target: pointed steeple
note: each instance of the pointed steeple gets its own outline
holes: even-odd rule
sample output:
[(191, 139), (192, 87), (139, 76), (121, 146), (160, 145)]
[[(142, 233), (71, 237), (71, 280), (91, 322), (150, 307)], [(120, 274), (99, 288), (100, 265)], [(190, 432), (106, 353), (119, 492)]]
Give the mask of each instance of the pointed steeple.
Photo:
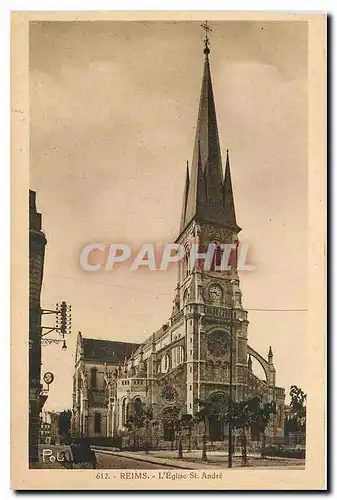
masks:
[(186, 177), (185, 190), (180, 228), (180, 233), (193, 219), (222, 225), (231, 226), (236, 232), (240, 230), (236, 224), (234, 205), (229, 165), (229, 161), (227, 157), (225, 185), (224, 185), (220, 146), (210, 68), (208, 38), (206, 38), (204, 52), (205, 56), (204, 69), (198, 115), (191, 172), (190, 176)]
[(224, 205), (226, 217), (226, 222), (233, 226), (237, 226), (235, 210), (234, 199), (232, 185), (230, 167), (229, 152), (227, 148), (226, 159), (226, 163), (225, 174), (223, 194), (224, 194)]
[(269, 346), (268, 358), (268, 362), (269, 364), (273, 364), (273, 354), (271, 346)]
[(182, 209), (180, 225), (180, 232), (184, 229), (184, 225), (186, 212), (187, 201), (189, 189), (190, 182), (188, 161), (187, 160), (186, 170), (185, 187), (184, 191)]

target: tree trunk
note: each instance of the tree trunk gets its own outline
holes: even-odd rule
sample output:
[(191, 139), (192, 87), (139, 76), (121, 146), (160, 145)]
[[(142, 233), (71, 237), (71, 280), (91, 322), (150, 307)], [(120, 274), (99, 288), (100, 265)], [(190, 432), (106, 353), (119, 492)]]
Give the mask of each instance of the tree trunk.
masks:
[(172, 428), (171, 433), (171, 451), (175, 450), (174, 449), (174, 445), (176, 437), (175, 434), (174, 430)]
[(180, 434), (179, 438), (178, 453), (178, 458), (183, 458), (183, 448), (182, 441), (182, 437)]
[(145, 451), (147, 455), (149, 451), (149, 426), (148, 422), (146, 422), (145, 433)]
[(132, 433), (132, 449), (135, 453), (136, 449), (136, 433), (135, 428)]
[(204, 425), (203, 443), (202, 458), (202, 460), (205, 461), (207, 461), (207, 423), (205, 420)]
[(192, 432), (192, 428), (190, 425), (188, 432), (188, 452), (192, 451), (191, 450), (191, 438)]
[(242, 466), (244, 466), (244, 467), (248, 465), (247, 454), (247, 440), (246, 433), (245, 429), (242, 429)]
[(265, 430), (263, 430), (262, 437), (261, 455), (261, 458), (265, 458), (266, 454), (265, 456), (266, 450), (266, 437)]

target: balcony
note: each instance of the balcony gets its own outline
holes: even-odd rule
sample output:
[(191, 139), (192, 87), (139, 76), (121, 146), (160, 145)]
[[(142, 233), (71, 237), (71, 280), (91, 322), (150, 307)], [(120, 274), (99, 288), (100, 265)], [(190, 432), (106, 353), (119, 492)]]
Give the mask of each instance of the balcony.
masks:
[(143, 390), (143, 391), (147, 389), (147, 379), (145, 378), (142, 379), (138, 378), (127, 378), (123, 379), (119, 379), (117, 383), (117, 386), (119, 390), (127, 390), (136, 391)]

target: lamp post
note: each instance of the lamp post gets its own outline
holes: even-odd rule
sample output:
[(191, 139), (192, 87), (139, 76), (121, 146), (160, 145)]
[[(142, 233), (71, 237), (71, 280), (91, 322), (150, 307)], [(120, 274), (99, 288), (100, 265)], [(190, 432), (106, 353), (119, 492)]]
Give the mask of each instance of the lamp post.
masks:
[[(232, 296), (232, 302), (230, 320), (230, 346), (229, 381), (229, 396), (228, 419), (228, 431), (229, 429), (228, 438), (228, 468), (232, 468), (233, 454), (233, 339), (236, 325), (236, 321), (241, 322), (243, 321), (242, 318), (236, 318), (235, 295), (233, 291)], [(233, 284), (237, 281), (235, 280), (231, 280), (230, 283)]]
[(229, 397), (228, 420), (229, 432), (228, 439), (228, 468), (232, 468), (233, 446), (233, 404), (232, 406), (233, 400), (233, 344), (234, 322), (234, 308), (232, 305), (231, 312), (230, 337), (230, 352), (229, 375)]
[[(233, 341), (234, 331), (235, 309), (235, 295), (232, 289), (232, 300), (230, 320), (230, 352), (229, 375), (229, 396), (228, 419), (228, 468), (232, 468), (233, 454)], [(230, 282), (231, 286), (236, 282), (233, 278)]]

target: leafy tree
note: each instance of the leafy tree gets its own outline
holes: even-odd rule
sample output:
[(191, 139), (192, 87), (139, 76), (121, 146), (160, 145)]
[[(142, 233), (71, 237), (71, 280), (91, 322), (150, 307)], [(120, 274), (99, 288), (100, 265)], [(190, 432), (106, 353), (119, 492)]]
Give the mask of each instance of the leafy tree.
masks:
[(180, 418), (175, 419), (175, 429), (178, 442), (178, 458), (183, 458), (183, 434), (187, 431), (188, 435), (189, 445), (189, 452), (191, 449), (191, 438), (192, 428), (194, 424), (194, 420), (192, 415), (188, 414), (183, 414)]
[(177, 418), (174, 425), (175, 425), (175, 433), (178, 444), (178, 458), (183, 458), (183, 448), (182, 441), (183, 427), (183, 423), (181, 418)]
[(165, 422), (167, 426), (171, 429), (170, 438), (171, 436), (171, 450), (175, 449), (174, 448), (174, 442), (176, 439), (178, 433), (179, 435), (180, 424), (179, 413), (180, 413), (179, 409), (175, 406), (173, 406), (170, 410), (170, 412), (165, 415)]
[(247, 432), (251, 426), (253, 419), (253, 415), (252, 400), (245, 400), (247, 401), (233, 402), (232, 405), (232, 426), (239, 431), (239, 434), (241, 439), (242, 457), (243, 465), (246, 466), (248, 465), (247, 454)]
[(306, 404), (307, 394), (304, 393), (302, 389), (293, 384), (290, 389), (290, 394), (291, 402), (290, 400), (291, 411), (291, 415), (293, 422), (294, 420), (296, 430), (299, 431), (305, 432), (306, 428)]
[(133, 451), (136, 451), (138, 447), (139, 438), (137, 434), (137, 430), (139, 429), (139, 425), (137, 417), (135, 414), (128, 415), (128, 419), (125, 425), (132, 437), (132, 447)]
[(146, 449), (146, 453), (148, 453), (149, 447), (149, 435), (150, 425), (152, 424), (153, 420), (153, 408), (150, 404), (150, 406), (144, 406), (142, 409), (144, 415), (144, 419), (146, 432), (146, 439), (145, 443)]
[(265, 443), (266, 439), (265, 432), (268, 425), (271, 420), (272, 415), (276, 414), (276, 406), (275, 402), (269, 403), (264, 403), (259, 395), (243, 401), (233, 403), (232, 417), (233, 427), (238, 430), (241, 439), (242, 459), (243, 466), (248, 466), (247, 451), (247, 432), (253, 428), (257, 429), (259, 433), (262, 433), (263, 442), (261, 455), (264, 456), (265, 452)]
[(289, 433), (306, 432), (306, 403), (307, 395), (300, 388), (293, 384), (290, 388), (290, 414), (286, 418), (284, 429), (285, 435), (289, 437)]
[(195, 420), (191, 414), (183, 414), (181, 418), (182, 422), (183, 428), (187, 430), (188, 438), (188, 452), (192, 451), (191, 450), (191, 443), (192, 433), (193, 427), (195, 423)]
[(133, 448), (134, 450), (139, 447), (139, 430), (145, 427), (146, 431), (146, 439), (145, 446), (146, 452), (148, 451), (149, 441), (149, 430), (150, 424), (153, 420), (153, 410), (152, 406), (145, 406), (141, 401), (136, 401), (133, 406), (133, 410), (128, 417), (127, 421), (126, 426), (131, 432), (133, 436)]
[(207, 435), (210, 424), (212, 420), (216, 414), (216, 410), (214, 402), (209, 400), (203, 400), (197, 399), (196, 402), (199, 405), (200, 409), (196, 414), (196, 418), (198, 422), (202, 422), (204, 427), (203, 437), (202, 460), (207, 462)]
[(260, 396), (252, 397), (251, 404), (252, 413), (251, 418), (251, 428), (254, 427), (259, 434), (262, 434), (261, 458), (265, 458), (266, 438), (266, 430), (270, 422), (271, 422), (272, 416), (276, 414), (276, 405), (275, 401), (271, 402), (263, 402)]

